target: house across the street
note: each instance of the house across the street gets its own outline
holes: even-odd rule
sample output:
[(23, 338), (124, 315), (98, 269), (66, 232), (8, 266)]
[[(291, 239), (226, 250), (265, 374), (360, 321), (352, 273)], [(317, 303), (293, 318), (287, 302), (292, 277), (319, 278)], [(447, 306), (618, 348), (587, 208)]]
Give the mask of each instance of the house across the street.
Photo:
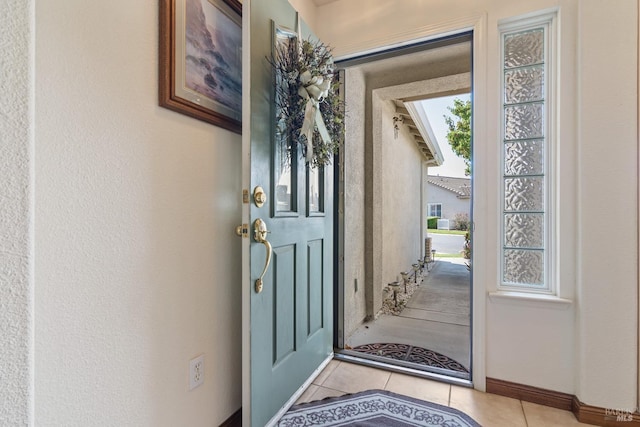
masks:
[(456, 228), (457, 221), (464, 219), (468, 222), (469, 218), (471, 203), (471, 182), (470, 178), (462, 178), (428, 175), (428, 189), (427, 193), (428, 213), (428, 217), (436, 217), (449, 220), (448, 227), (441, 220), (438, 228), (448, 228), (452, 229)]

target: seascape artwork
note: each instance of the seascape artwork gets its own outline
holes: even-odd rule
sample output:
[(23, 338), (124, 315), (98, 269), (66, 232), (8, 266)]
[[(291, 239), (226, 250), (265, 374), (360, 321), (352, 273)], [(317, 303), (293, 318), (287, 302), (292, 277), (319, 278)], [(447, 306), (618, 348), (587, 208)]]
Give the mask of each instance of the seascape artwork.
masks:
[(241, 56), (242, 34), (241, 25), (216, 4), (222, 0), (186, 0), (185, 69), (185, 86), (189, 89), (223, 107), (224, 110), (230, 110), (235, 119), (240, 119), (241, 115), (242, 89), (242, 75)]

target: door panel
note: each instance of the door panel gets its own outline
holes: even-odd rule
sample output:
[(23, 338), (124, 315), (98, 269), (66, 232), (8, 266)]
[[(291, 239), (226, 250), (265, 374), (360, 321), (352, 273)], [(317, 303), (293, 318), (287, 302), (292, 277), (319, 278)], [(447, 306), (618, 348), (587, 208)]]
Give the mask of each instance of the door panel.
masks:
[(323, 239), (308, 242), (308, 260), (307, 264), (308, 274), (308, 296), (307, 300), (308, 312), (308, 327), (307, 331), (308, 337), (312, 335), (323, 327), (323, 313), (322, 309), (323, 295), (323, 276), (322, 267), (324, 263), (323, 256)]
[[(245, 37), (245, 68), (245, 106), (250, 105), (250, 114), (244, 116), (243, 135), (245, 154), (249, 158), (250, 194), (257, 185), (268, 190), (266, 203), (259, 208), (251, 198), (248, 209), (249, 225), (261, 217), (269, 231), (267, 237), (272, 249), (271, 262), (264, 277), (261, 293), (254, 289), (255, 280), (262, 274), (267, 256), (267, 245), (254, 241), (252, 229), (248, 249), (250, 266), (243, 274), (243, 285), (251, 289), (243, 293), (249, 313), (245, 312), (245, 346), (243, 387), (250, 387), (250, 393), (243, 393), (243, 425), (264, 426), (288, 403), (290, 399), (332, 353), (332, 339), (333, 217), (323, 212), (333, 212), (331, 166), (319, 171), (308, 171), (304, 160), (295, 152), (289, 158), (275, 131), (274, 77), (267, 59), (271, 55), (276, 37), (276, 28), (281, 27), (278, 38), (294, 35), (298, 16), (287, 0), (254, 1), (244, 1), (245, 26), (249, 22), (250, 41)], [(304, 39), (309, 36), (309, 31), (302, 31)]]
[(295, 307), (296, 286), (295, 273), (295, 245), (288, 245), (274, 250), (273, 270), (275, 278), (274, 282), (278, 286), (272, 286), (274, 306), (273, 307), (273, 315), (275, 327), (273, 332), (274, 338), (274, 365), (276, 365), (285, 359), (287, 356), (295, 351), (296, 344), (295, 325)]

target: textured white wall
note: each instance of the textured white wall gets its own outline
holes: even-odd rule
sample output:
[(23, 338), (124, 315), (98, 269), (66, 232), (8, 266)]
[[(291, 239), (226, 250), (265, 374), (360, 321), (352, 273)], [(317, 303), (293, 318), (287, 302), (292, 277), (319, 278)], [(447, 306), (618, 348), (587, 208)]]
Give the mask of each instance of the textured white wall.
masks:
[(0, 425), (29, 425), (32, 421), (33, 372), (32, 365), (33, 313), (33, 252), (31, 220), (33, 187), (32, 178), (33, 152), (32, 140), (33, 76), (33, 6), (30, 1), (8, 0), (0, 4), (0, 83), (0, 189)]
[(305, 0), (289, 0), (289, 2), (299, 13), (302, 20), (303, 20), (314, 32), (317, 24), (316, 20), (317, 16), (316, 14), (317, 8), (313, 1)]
[[(638, 195), (638, 122), (638, 90), (637, 86), (638, 56), (638, 2), (629, 0), (617, 4), (622, 7), (613, 7), (605, 1), (580, 2), (579, 54), (584, 66), (579, 68), (580, 111), (579, 158), (580, 167), (579, 210), (579, 305), (577, 351), (581, 356), (577, 378), (577, 394), (580, 399), (587, 402), (601, 402), (604, 407), (632, 409), (636, 408), (637, 373), (636, 369), (638, 345), (637, 339), (638, 263), (637, 241), (638, 233), (637, 199)], [(615, 219), (617, 227), (603, 227), (603, 219)], [(625, 391), (624, 396), (611, 390)], [(617, 374), (606, 368), (611, 365)]]
[[(240, 162), (240, 137), (156, 106), (157, 4), (118, 1), (91, 3), (77, 1), (37, 3), (35, 241), (36, 255), (35, 422), (40, 425), (218, 425), (240, 406), (240, 336), (238, 243), (231, 232), (240, 212), (238, 204), (239, 177), (231, 166)], [(632, 195), (637, 193), (637, 169), (636, 108), (630, 106), (636, 82), (635, 72), (628, 34), (636, 35), (635, 1), (623, 1), (615, 11), (607, 2), (581, 2), (581, 38), (585, 35), (577, 68), (584, 69), (581, 79), (580, 127), (564, 122), (569, 137), (580, 131), (581, 197), (575, 209), (581, 212), (580, 272), (578, 325), (574, 328), (569, 315), (559, 314), (532, 330), (517, 328), (548, 312), (543, 309), (520, 310), (515, 306), (489, 310), (491, 316), (487, 332), (492, 353), (486, 362), (492, 376), (573, 392), (588, 404), (618, 407), (636, 399), (637, 243), (630, 228), (605, 235), (592, 225), (599, 221), (603, 196), (609, 210), (637, 228), (637, 213)], [(0, 114), (2, 193), (0, 256), (4, 269), (1, 277), (0, 348), (0, 421), (19, 425), (29, 423), (31, 248), (29, 241), (30, 196), (29, 99), (31, 12), (27, 3), (9, 0), (3, 4), (0, 25), (3, 30)], [(347, 53), (353, 45), (397, 40), (427, 24), (451, 20), (464, 10), (466, 16), (488, 12), (487, 25), (493, 29), (498, 18), (554, 5), (555, 0), (521, 3), (506, 1), (408, 1), (401, 5), (373, 0), (364, 15), (358, 4), (341, 0), (322, 8), (317, 31), (325, 41)], [(204, 387), (187, 392), (187, 359), (205, 352), (207, 373)], [(606, 54), (627, 65), (618, 67), (613, 93), (624, 97), (602, 97), (609, 89), (611, 67), (600, 58)], [(623, 256), (602, 261), (602, 242)], [(581, 335), (575, 353), (564, 347), (578, 329)], [(609, 190), (620, 180), (631, 183), (624, 195)], [(516, 333), (528, 337), (516, 355), (513, 351)], [(592, 174), (605, 160), (625, 163), (606, 166), (607, 174)], [(496, 56), (494, 32), (490, 34), (487, 53)], [(529, 349), (547, 348), (564, 343), (550, 354)], [(601, 126), (603, 116), (616, 126)], [(603, 157), (603, 140), (611, 156)], [(568, 280), (562, 285), (571, 291), (574, 285)], [(558, 370), (570, 372), (553, 379)], [(503, 361), (496, 355), (513, 353)]]
[[(36, 254), (35, 417), (37, 425), (91, 426), (210, 426), (220, 424), (241, 406), (241, 364), (240, 241), (233, 232), (240, 219), (240, 136), (157, 106), (158, 90), (158, 2), (68, 0), (63, 2), (38, 1), (36, 5), (36, 203), (35, 238)], [(205, 385), (188, 392), (188, 360), (205, 353)]]
[[(486, 347), (484, 366), (474, 367), (488, 376), (576, 394), (587, 404), (606, 407), (635, 406), (637, 393), (637, 291), (638, 250), (637, 245), (637, 2), (632, 0), (616, 2), (615, 6), (600, 0), (540, 0), (524, 2), (505, 0), (409, 0), (402, 2), (371, 0), (363, 10), (357, 2), (338, 0), (318, 9), (317, 34), (341, 56), (408, 41), (420, 35), (435, 34), (460, 23), (479, 22), (477, 37), (480, 59), (474, 70), (484, 76), (476, 95), (476, 123), (487, 137), (475, 143), (475, 199), (476, 243), (482, 250), (474, 259), (477, 274), (474, 278), (479, 313), (486, 311), (485, 342), (475, 342), (475, 349)], [(486, 292), (495, 290), (499, 279), (497, 254), (499, 250), (499, 160), (500, 138), (495, 123), (499, 123), (499, 39), (497, 28), (500, 19), (560, 6), (560, 68), (562, 75), (559, 87), (559, 147), (555, 154), (558, 161), (558, 216), (556, 239), (559, 270), (557, 277), (561, 296), (574, 300), (568, 308), (540, 303), (522, 305), (515, 301), (485, 300)], [(608, 233), (601, 227), (603, 206), (625, 228)], [(576, 90), (576, 76), (580, 73), (580, 94)], [(603, 251), (615, 249), (604, 258)], [(616, 64), (612, 78), (611, 63)]]

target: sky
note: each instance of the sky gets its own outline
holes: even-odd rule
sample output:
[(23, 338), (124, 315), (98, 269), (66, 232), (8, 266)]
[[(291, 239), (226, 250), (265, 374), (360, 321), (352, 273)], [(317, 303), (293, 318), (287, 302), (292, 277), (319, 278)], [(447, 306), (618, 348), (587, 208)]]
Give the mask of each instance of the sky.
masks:
[(452, 177), (464, 177), (465, 164), (463, 159), (454, 154), (446, 138), (448, 128), (443, 115), (453, 116), (446, 107), (453, 106), (453, 100), (456, 98), (466, 101), (470, 99), (470, 94), (464, 94), (438, 98), (430, 99), (422, 101), (424, 107), (431, 126), (444, 159), (442, 166), (436, 167), (429, 167), (429, 175), (436, 175)]

